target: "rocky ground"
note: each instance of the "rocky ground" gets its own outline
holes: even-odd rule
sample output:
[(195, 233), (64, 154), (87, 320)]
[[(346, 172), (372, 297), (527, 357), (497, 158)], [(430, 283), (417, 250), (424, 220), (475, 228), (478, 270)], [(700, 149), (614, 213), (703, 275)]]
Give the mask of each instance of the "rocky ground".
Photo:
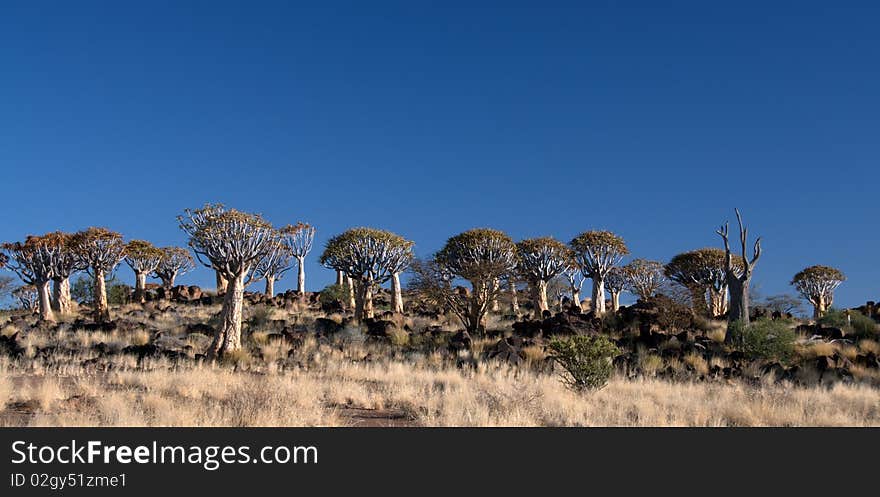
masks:
[[(411, 302), (405, 316), (386, 312), (358, 327), (338, 302), (320, 302), (318, 294), (281, 294), (271, 299), (255, 293), (246, 296), (243, 352), (220, 363), (208, 363), (203, 354), (212, 336), (220, 299), (196, 287), (176, 287), (167, 296), (152, 290), (148, 304), (114, 307), (112, 321), (98, 325), (78, 313), (49, 326), (37, 324), (33, 316), (19, 312), (7, 315), (0, 331), (0, 424), (7, 425), (355, 425), (379, 426), (440, 425), (651, 425), (880, 424), (880, 345), (875, 337), (852, 334), (852, 330), (799, 322), (786, 315), (766, 316), (784, 322), (798, 334), (793, 355), (784, 359), (750, 357), (725, 341), (725, 323), (702, 319), (662, 297), (623, 308), (617, 313), (600, 318), (589, 312), (568, 309), (531, 320), (499, 313), (489, 317), (485, 334), (476, 337), (458, 329), (456, 322), (425, 303)], [(608, 388), (593, 394), (577, 394), (562, 387), (545, 346), (550, 338), (575, 334), (606, 334), (620, 347), (615, 376)], [(716, 399), (729, 399), (728, 411), (706, 413)], [(381, 292), (376, 299), (377, 309), (388, 307), (388, 296)], [(876, 308), (870, 303), (861, 312), (876, 317)], [(844, 396), (849, 406), (833, 406)], [(644, 405), (633, 398), (653, 398)]]

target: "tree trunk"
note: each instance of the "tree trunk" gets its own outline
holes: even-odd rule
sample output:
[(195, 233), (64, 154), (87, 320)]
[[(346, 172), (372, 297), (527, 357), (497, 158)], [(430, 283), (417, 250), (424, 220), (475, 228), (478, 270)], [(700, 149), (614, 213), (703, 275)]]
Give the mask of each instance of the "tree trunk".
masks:
[(105, 275), (103, 271), (96, 271), (94, 273), (93, 302), (94, 301), (94, 320), (99, 323), (111, 320), (110, 319), (109, 307), (107, 299)]
[(336, 285), (340, 286), (344, 286), (345, 280), (344, 273), (341, 271), (337, 270), (336, 273)]
[(619, 311), (620, 306), (619, 302), (620, 298), (620, 291), (612, 291), (611, 293), (612, 307), (612, 311), (616, 313), (618, 311)]
[(53, 310), (54, 310), (62, 314), (70, 314), (72, 307), (72, 301), (70, 293), (70, 285), (69, 278), (55, 278), (53, 281), (53, 294), (52, 298)]
[(814, 299), (814, 319), (818, 320), (820, 318), (826, 314), (829, 304), (824, 296), (820, 295)]
[(394, 312), (402, 314), (404, 311), (404, 306), (402, 294), (402, 289), (400, 280), (399, 273), (394, 273), (392, 277), (393, 301), (393, 308)]
[(134, 293), (134, 302), (141, 304), (145, 303), (146, 299), (145, 297), (146, 293), (145, 284), (146, 286), (146, 273), (142, 272), (136, 272), (136, 283)]
[(468, 314), (468, 324), (467, 329), (468, 333), (482, 335), (485, 330), (483, 324), (483, 308), (484, 304), (488, 304), (483, 288), (481, 284), (472, 282), (472, 295), (471, 293)]
[(580, 291), (576, 289), (572, 289), (572, 304), (575, 308), (583, 310), (582, 309), (581, 302)]
[(592, 279), (593, 283), (592, 298), (592, 306), (596, 315), (601, 315), (606, 312), (604, 279), (597, 276)]
[(547, 282), (540, 280), (533, 284), (533, 288), (536, 312), (536, 316), (540, 319), (543, 315), (543, 312), (549, 310), (549, 307), (547, 299)]
[(511, 313), (515, 315), (519, 315), (519, 309), (518, 296), (515, 282), (511, 281), (509, 283), (509, 288), (511, 303)]
[(729, 325), (739, 320), (744, 325), (749, 325), (750, 320), (749, 315), (749, 280), (742, 281), (734, 276), (728, 277), (728, 286), (730, 294), (730, 304), (728, 321)]
[(709, 293), (710, 307), (709, 305), (710, 316), (714, 318), (718, 318), (724, 315), (725, 311), (726, 289), (719, 291), (714, 288), (710, 287), (708, 291)]
[(270, 298), (274, 297), (274, 287), (275, 277), (266, 275), (265, 281), (265, 295)]
[(354, 280), (350, 277), (346, 275), (346, 282), (348, 287), (349, 295), (349, 309), (355, 309), (356, 311), (357, 305), (356, 292)]
[(298, 271), (297, 288), (297, 294), (301, 295), (305, 295), (305, 277), (304, 258), (298, 257), (297, 260)]
[(217, 295), (222, 295), (226, 293), (228, 286), (228, 282), (224, 276), (218, 271), (216, 273), (216, 291)]
[(498, 295), (498, 290), (500, 287), (500, 281), (496, 278), (493, 283), (492, 292), (491, 310), (494, 312), (498, 312), (500, 309), (500, 305), (497, 297)]
[(52, 307), (52, 303), (50, 293), (50, 282), (48, 280), (37, 284), (39, 296), (39, 313), (40, 321), (45, 322), (55, 322), (55, 316)]
[(241, 349), (241, 331), (244, 285), (244, 274), (235, 276), (229, 280), (224, 298), (220, 316), (220, 328), (215, 332), (215, 336), (208, 352), (209, 358), (218, 358)]
[(372, 295), (372, 284), (364, 281), (359, 281), (357, 285), (357, 296), (355, 300), (355, 320), (359, 322), (363, 321), (365, 319), (374, 317), (374, 311)]

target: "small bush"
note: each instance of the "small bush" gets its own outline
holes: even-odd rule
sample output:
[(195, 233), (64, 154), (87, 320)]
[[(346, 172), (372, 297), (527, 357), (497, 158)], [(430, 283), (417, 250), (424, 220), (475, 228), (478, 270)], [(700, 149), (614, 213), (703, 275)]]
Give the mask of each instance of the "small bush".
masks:
[(852, 310), (846, 311), (835, 309), (830, 309), (816, 322), (824, 327), (829, 327), (840, 328), (848, 335), (853, 335), (860, 338), (873, 338), (877, 336), (878, 332), (878, 325), (873, 319), (857, 311)]
[(785, 363), (793, 356), (796, 334), (785, 321), (762, 319), (745, 326), (740, 322), (733, 322), (728, 331), (731, 337), (731, 343), (748, 357), (754, 359), (777, 360)]
[(600, 335), (594, 336), (576, 336), (566, 339), (556, 339), (550, 342), (549, 347), (550, 354), (554, 361), (562, 367), (564, 371), (562, 377), (567, 386), (577, 391), (600, 389), (605, 386), (610, 378), (613, 368), (612, 362), (613, 358), (620, 354), (620, 350), (607, 338)]
[(871, 318), (857, 311), (850, 311), (850, 328), (852, 332), (856, 337), (869, 339), (878, 337), (878, 324)]
[(348, 285), (340, 285), (334, 284), (326, 287), (320, 292), (319, 296), (320, 302), (325, 303), (339, 302), (343, 304), (348, 301), (350, 294)]

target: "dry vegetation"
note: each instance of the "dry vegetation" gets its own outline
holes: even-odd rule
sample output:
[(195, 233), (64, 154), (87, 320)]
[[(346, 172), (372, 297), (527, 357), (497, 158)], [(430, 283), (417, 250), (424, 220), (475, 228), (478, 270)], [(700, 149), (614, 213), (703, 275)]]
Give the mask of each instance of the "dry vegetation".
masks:
[[(880, 393), (875, 378), (810, 386), (775, 381), (772, 374), (755, 373), (755, 381), (660, 379), (650, 373), (671, 367), (691, 375), (705, 374), (715, 363), (695, 354), (680, 360), (641, 350), (638, 362), (643, 374), (634, 379), (619, 372), (604, 390), (582, 395), (566, 389), (548, 365), (541, 347), (526, 348), (526, 362), (518, 366), (479, 357), (490, 341), (476, 341), (472, 351), (452, 354), (437, 346), (369, 342), (357, 329), (347, 329), (326, 340), (310, 337), (294, 347), (255, 324), (246, 327), (248, 351), (218, 364), (192, 359), (207, 344), (208, 336), (186, 332), (185, 323), (209, 321), (217, 307), (180, 306), (177, 312), (159, 314), (151, 324), (162, 332), (159, 339), (143, 329), (107, 332), (75, 330), (63, 324), (56, 331), (20, 330), (8, 325), (1, 330), (4, 337), (22, 331), (25, 353), (18, 359), (0, 355), (0, 426), (565, 426), (880, 426)], [(119, 352), (125, 347), (153, 341), (162, 342), (166, 348), (181, 351), (180, 357), (143, 357)], [(834, 353), (842, 346), (835, 344), (804, 344), (800, 353), (818, 356)], [(259, 317), (265, 322), (281, 311), (273, 308)], [(867, 341), (853, 346), (877, 350), (877, 342)], [(118, 310), (136, 316), (143, 311), (133, 306)], [(298, 320), (308, 328), (310, 313), (302, 311)]]

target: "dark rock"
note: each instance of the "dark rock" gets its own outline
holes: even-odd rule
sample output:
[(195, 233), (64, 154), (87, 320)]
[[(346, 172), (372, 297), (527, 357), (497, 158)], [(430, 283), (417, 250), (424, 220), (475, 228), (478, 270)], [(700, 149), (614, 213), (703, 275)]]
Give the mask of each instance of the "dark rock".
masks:
[(333, 320), (328, 318), (321, 317), (316, 319), (314, 325), (316, 333), (324, 335), (329, 335), (337, 333), (343, 329), (343, 325)]
[(448, 349), (453, 352), (456, 352), (464, 350), (471, 350), (472, 346), (472, 340), (469, 334), (466, 330), (463, 330), (458, 332), (450, 338), (448, 345)]
[(487, 358), (511, 363), (512, 364), (518, 365), (523, 362), (524, 356), (521, 349), (506, 339), (502, 338), (487, 350), (485, 354)]

